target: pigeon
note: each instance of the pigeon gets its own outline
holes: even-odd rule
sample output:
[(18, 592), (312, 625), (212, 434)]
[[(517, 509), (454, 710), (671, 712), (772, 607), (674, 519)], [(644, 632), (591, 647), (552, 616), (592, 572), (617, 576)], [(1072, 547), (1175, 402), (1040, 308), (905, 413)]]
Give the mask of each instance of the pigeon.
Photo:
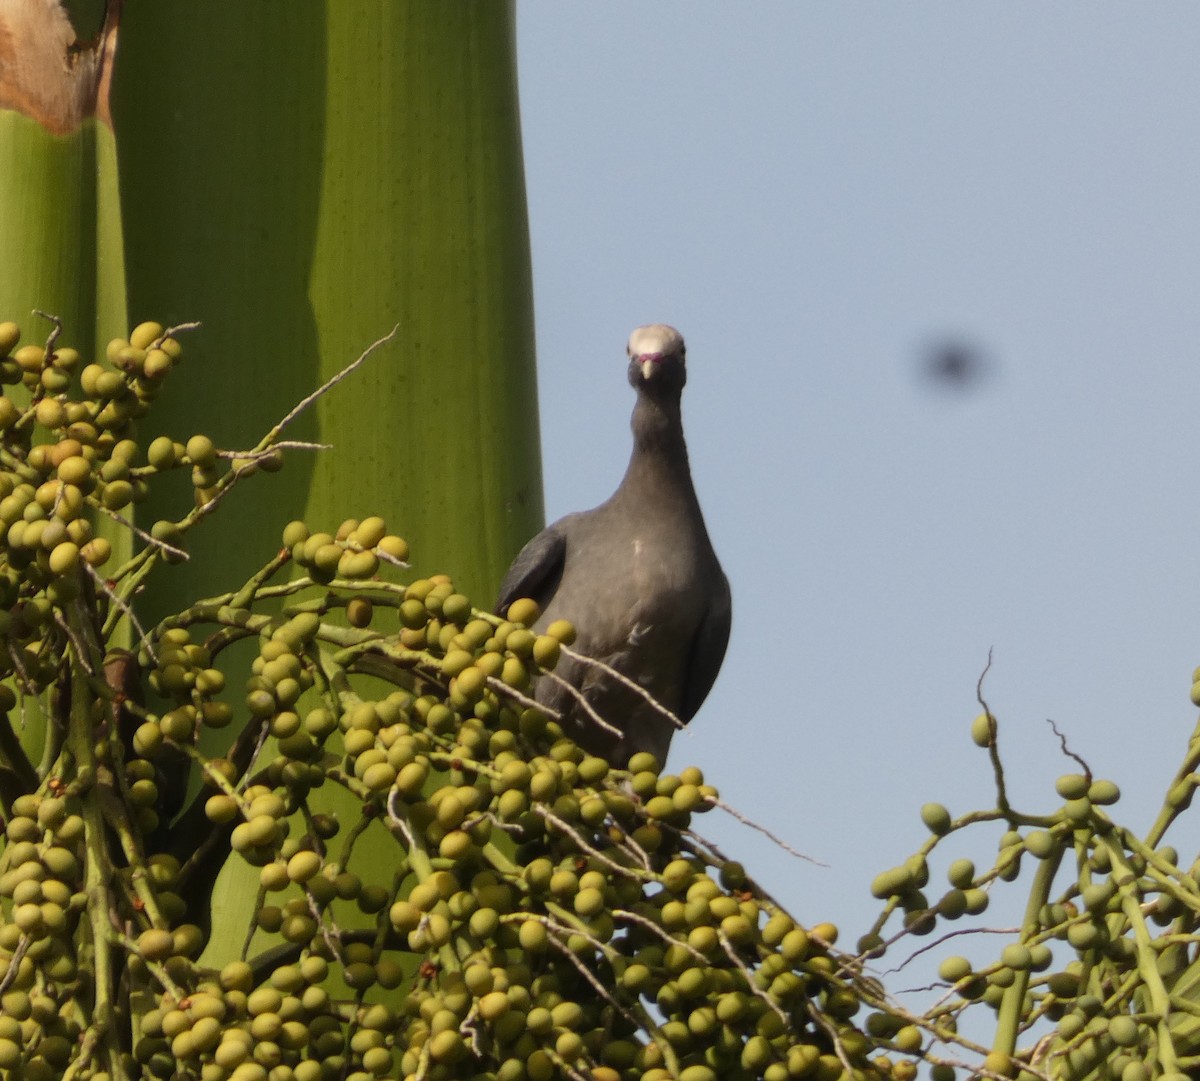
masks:
[(684, 340), (672, 326), (654, 324), (635, 328), (628, 342), (628, 380), (638, 394), (631, 422), (634, 446), (627, 470), (614, 494), (598, 508), (561, 517), (528, 542), (515, 558), (500, 587), (496, 610), (502, 616), (518, 597), (535, 599), (541, 611), (533, 629), (540, 631), (561, 618), (571, 621), (578, 634), (571, 650), (615, 670), (624, 680), (565, 652), (552, 673), (540, 675), (533, 692), (538, 703), (559, 716), (565, 733), (586, 750), (622, 768), (638, 752), (650, 752), (661, 769), (678, 724), (692, 720), (715, 682), (726, 651), (731, 622), (731, 591), (709, 538), (691, 477), (681, 418), (681, 395), (686, 379)]

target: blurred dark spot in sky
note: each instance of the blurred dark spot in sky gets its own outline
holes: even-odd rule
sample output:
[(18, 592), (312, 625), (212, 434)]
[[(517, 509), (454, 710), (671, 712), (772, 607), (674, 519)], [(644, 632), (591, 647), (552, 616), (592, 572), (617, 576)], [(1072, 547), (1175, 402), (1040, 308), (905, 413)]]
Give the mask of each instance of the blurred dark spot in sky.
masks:
[(934, 339), (924, 346), (920, 352), (918, 374), (924, 386), (952, 393), (964, 394), (977, 392), (993, 373), (994, 365), (981, 347), (964, 339)]

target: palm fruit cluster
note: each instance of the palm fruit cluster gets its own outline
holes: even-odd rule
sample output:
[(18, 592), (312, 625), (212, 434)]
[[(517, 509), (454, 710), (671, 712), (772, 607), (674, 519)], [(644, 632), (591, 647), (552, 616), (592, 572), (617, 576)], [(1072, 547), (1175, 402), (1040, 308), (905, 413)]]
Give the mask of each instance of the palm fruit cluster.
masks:
[[(281, 612), (258, 612), (248, 591), (211, 599), (159, 626), (151, 682), (170, 708), (141, 717), (132, 745), (152, 763), (194, 745), (197, 732), (243, 711), (252, 719), (223, 757), (200, 760), (206, 784), (196, 800), (208, 832), (198, 834), (190, 810), (176, 820), (186, 853), (214, 837), (260, 871), (261, 898), (247, 931), (247, 955), (211, 973), (181, 964), (175, 978), (182, 996), (144, 1014), (134, 1056), (155, 1077), (186, 1066), (207, 1077), (430, 1077), (715, 1079), (913, 1075), (910, 1061), (891, 1062), (850, 1020), (861, 1004), (859, 982), (832, 948), (838, 932), (829, 924), (804, 929), (752, 884), (743, 871), (691, 831), (692, 817), (713, 807), (717, 794), (694, 767), (665, 775), (651, 755), (636, 756), (623, 771), (583, 752), (526, 697), (532, 681), (574, 637), (567, 623), (535, 635), (536, 606), (520, 601), (505, 621), (478, 610), (443, 575), (404, 584), (342, 576), (377, 572), (404, 547), (376, 518), (321, 533), (294, 522), (284, 532), (281, 554), (257, 580), (258, 591), (286, 594)], [(214, 669), (226, 645), (252, 635), (258, 649), (235, 701)], [(322, 791), (332, 784), (356, 797), (359, 816), (345, 824), (323, 810)], [(385, 831), (392, 843), (387, 864), (356, 858), (368, 830)], [(179, 872), (190, 892), (204, 862), (194, 856)], [(290, 565), (307, 573), (275, 586), (270, 583)], [(165, 964), (177, 957), (162, 936)], [(331, 972), (346, 989), (331, 995)]]
[[(950, 1081), (964, 1052), (984, 1053), (983, 1068), (998, 1077), (1062, 1079), (1066, 1081), (1182, 1081), (1200, 1069), (1200, 863), (1181, 859), (1176, 849), (1161, 842), (1168, 828), (1192, 801), (1200, 764), (1200, 726), (1192, 735), (1185, 759), (1149, 832), (1141, 835), (1113, 820), (1110, 809), (1121, 797), (1115, 782), (1094, 778), (1084, 762), (1062, 745), (1079, 770), (1061, 775), (1054, 786), (1060, 805), (1040, 815), (1016, 810), (1009, 802), (995, 716), (987, 708), (971, 725), (971, 740), (989, 752), (995, 780), (997, 807), (953, 817), (944, 805), (928, 802), (920, 811), (929, 839), (905, 862), (876, 876), (871, 889), (886, 905), (874, 929), (860, 941), (860, 949), (874, 958), (915, 936), (929, 936), (947, 922), (980, 916), (1003, 885), (1025, 877), (1029, 886), (1016, 901), (1025, 908), (1019, 932), (987, 964), (947, 950), (937, 969), (943, 997), (919, 1019), (934, 1041), (927, 1050), (933, 1081)], [(986, 824), (1004, 825), (993, 864), (982, 871), (966, 856), (947, 860), (938, 846)], [(992, 1011), (994, 1039), (989, 1048), (958, 1036), (979, 1009)], [(886, 1035), (898, 1021), (897, 1014), (875, 1018), (868, 1031)], [(940, 887), (930, 865), (937, 860), (945, 871)], [(885, 941), (887, 924), (902, 923)], [(1193, 687), (1193, 700), (1200, 704), (1200, 681)]]
[[(837, 949), (834, 925), (802, 926), (692, 827), (720, 798), (695, 767), (670, 774), (644, 753), (620, 770), (581, 751), (528, 695), (575, 636), (566, 622), (535, 634), (536, 604), (520, 600), (503, 620), (475, 608), (445, 575), (403, 582), (407, 545), (374, 516), (325, 532), (294, 521), (253, 578), (146, 629), (131, 614), (144, 577), (186, 557), (187, 533), (217, 508), (230, 484), (259, 466), (278, 467), (277, 432), (246, 453), (221, 452), (204, 436), (143, 435), (147, 409), (183, 353), (171, 331), (145, 323), (93, 365), (56, 343), (22, 345), (15, 326), (0, 325), (0, 460), (0, 799), (0, 1078), (197, 1078), (203, 1081), (447, 1081), (454, 1078), (692, 1081), (913, 1077), (922, 1032), (882, 1009), (865, 1032), (853, 1020), (864, 1001), (880, 1005), (880, 989)], [(229, 860), (257, 876), (259, 891), (238, 950), (219, 958), (207, 952), (214, 923), (235, 917), (209, 910), (214, 881)], [(129, 527), (132, 510), (163, 474), (184, 472), (195, 494), (176, 520)]]

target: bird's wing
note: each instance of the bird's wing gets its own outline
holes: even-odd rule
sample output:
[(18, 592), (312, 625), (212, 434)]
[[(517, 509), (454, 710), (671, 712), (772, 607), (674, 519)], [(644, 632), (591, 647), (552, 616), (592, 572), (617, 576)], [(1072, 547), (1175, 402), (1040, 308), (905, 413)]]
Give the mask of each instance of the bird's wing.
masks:
[(517, 555), (506, 574), (500, 588), (495, 610), (503, 616), (509, 605), (518, 598), (529, 597), (537, 601), (543, 608), (556, 589), (561, 576), (566, 554), (566, 537), (555, 524), (545, 529), (530, 540)]
[(681, 700), (681, 720), (689, 722), (699, 709), (712, 687), (720, 670), (726, 650), (730, 632), (732, 610), (730, 589), (724, 574), (719, 571), (720, 584), (694, 637), (683, 685)]

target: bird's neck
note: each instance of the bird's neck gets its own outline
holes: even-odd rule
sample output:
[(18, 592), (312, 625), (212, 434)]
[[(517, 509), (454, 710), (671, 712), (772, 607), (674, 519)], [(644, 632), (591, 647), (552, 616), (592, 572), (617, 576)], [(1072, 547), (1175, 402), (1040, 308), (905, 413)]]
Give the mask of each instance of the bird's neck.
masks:
[(627, 492), (633, 491), (655, 499), (677, 500), (681, 498), (690, 504), (696, 502), (691, 480), (687, 451), (682, 426), (680, 404), (677, 398), (664, 401), (643, 393), (639, 398), (634, 410), (631, 425), (634, 438), (633, 452), (621, 488)]

